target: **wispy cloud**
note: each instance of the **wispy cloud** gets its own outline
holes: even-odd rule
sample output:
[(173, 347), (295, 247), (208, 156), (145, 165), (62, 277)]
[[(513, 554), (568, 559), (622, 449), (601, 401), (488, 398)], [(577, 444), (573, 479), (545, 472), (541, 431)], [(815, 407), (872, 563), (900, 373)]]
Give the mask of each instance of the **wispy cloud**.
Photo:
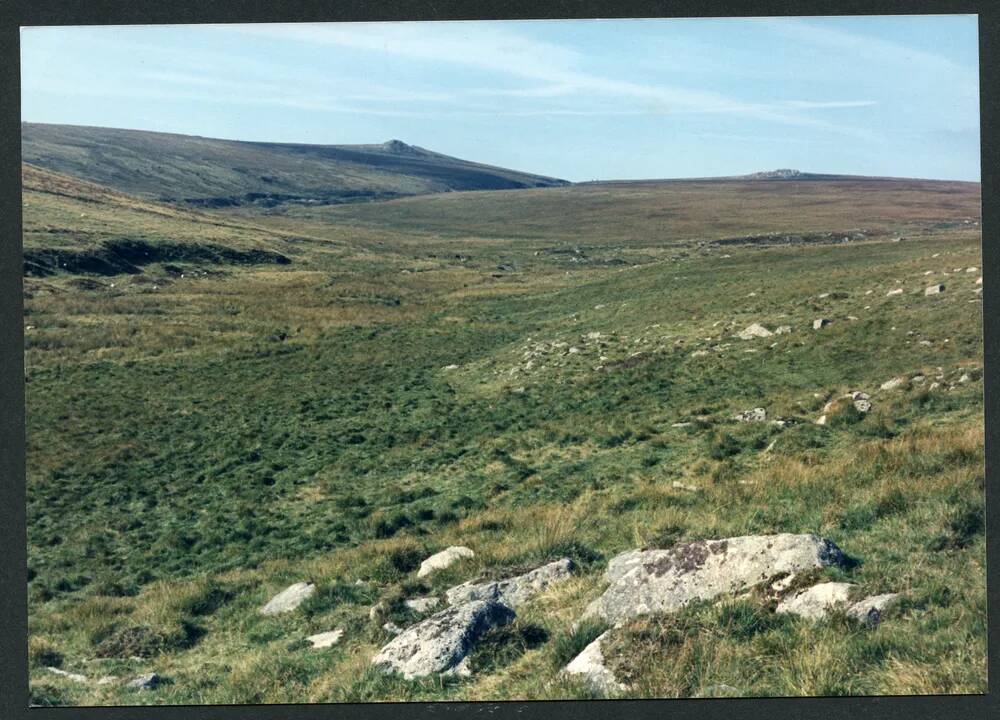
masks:
[(867, 100), (849, 101), (820, 101), (798, 100), (787, 100), (780, 103), (789, 108), (812, 109), (856, 108), (861, 107), (869, 107), (877, 105), (876, 101)]
[[(360, 23), (347, 26), (326, 24), (225, 26), (235, 32), (280, 41), (334, 46), (382, 54), (396, 55), (419, 61), (457, 65), (488, 71), (508, 78), (534, 81), (535, 85), (521, 88), (473, 89), (470, 94), (480, 96), (539, 98), (575, 95), (633, 101), (635, 112), (650, 114), (716, 114), (731, 115), (785, 125), (807, 127), (859, 137), (872, 138), (871, 131), (833, 123), (800, 111), (844, 106), (840, 105), (769, 103), (749, 102), (717, 92), (685, 88), (666, 84), (649, 84), (612, 79), (581, 69), (586, 56), (572, 48), (528, 38), (506, 29), (466, 23), (436, 23), (429, 25)], [(603, 111), (587, 110), (565, 110), (541, 107), (517, 112), (524, 115), (609, 114)], [(628, 113), (627, 109), (620, 108), (613, 113)]]

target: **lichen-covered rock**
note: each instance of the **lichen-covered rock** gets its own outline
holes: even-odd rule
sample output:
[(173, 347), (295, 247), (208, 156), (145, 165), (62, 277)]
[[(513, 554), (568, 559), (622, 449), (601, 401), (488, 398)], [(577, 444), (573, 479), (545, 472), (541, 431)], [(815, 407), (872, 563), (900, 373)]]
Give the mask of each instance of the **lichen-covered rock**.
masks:
[(455, 670), (485, 632), (495, 627), (503, 626), (513, 621), (515, 614), (509, 607), (493, 600), (478, 600), (450, 607), (408, 628), (383, 647), (373, 659), (372, 664), (389, 672), (397, 672), (409, 679)]
[(482, 583), (469, 582), (453, 587), (445, 592), (449, 604), (454, 605), (476, 600), (496, 600), (511, 608), (515, 608), (535, 595), (543, 591), (552, 584), (566, 580), (571, 576), (573, 564), (570, 558), (562, 558), (521, 575), (501, 580)]
[(417, 574), (418, 577), (424, 577), (437, 570), (443, 569), (448, 567), (462, 559), (474, 557), (474, 552), (469, 548), (462, 546), (452, 546), (427, 558), (422, 562)]
[(723, 594), (741, 591), (774, 577), (830, 566), (847, 566), (850, 561), (833, 542), (813, 535), (778, 534), (737, 537), (719, 540), (684, 543), (667, 550), (630, 551), (612, 560), (605, 575), (612, 582), (603, 595), (590, 604), (584, 614), (584, 618), (599, 617), (616, 625), (639, 615), (678, 610), (693, 601), (711, 599)]
[(749, 410), (743, 411), (734, 416), (733, 419), (743, 423), (764, 422), (767, 417), (766, 409), (757, 407)]
[(611, 694), (625, 690), (627, 686), (617, 681), (611, 670), (604, 665), (605, 661), (602, 648), (602, 643), (610, 631), (606, 631), (583, 649), (563, 670), (565, 674), (579, 677), (592, 689), (603, 694)]
[(261, 615), (273, 615), (293, 611), (307, 599), (315, 593), (315, 585), (311, 583), (299, 582), (290, 586), (274, 597), (259, 611)]

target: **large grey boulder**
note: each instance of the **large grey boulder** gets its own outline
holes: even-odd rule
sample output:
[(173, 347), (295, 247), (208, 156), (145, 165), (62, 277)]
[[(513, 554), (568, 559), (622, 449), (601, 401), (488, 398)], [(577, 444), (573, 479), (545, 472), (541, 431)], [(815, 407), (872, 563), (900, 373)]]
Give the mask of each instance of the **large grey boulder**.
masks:
[(570, 558), (562, 558), (521, 575), (501, 580), (483, 583), (467, 582), (451, 588), (445, 592), (449, 605), (455, 605), (475, 600), (495, 600), (514, 609), (551, 585), (568, 579), (571, 575), (573, 564)]
[(260, 610), (260, 614), (270, 616), (293, 611), (306, 600), (314, 594), (316, 589), (313, 583), (299, 582), (290, 586), (275, 596)]
[(711, 599), (723, 594), (745, 590), (776, 576), (830, 566), (847, 566), (850, 561), (834, 543), (811, 534), (779, 534), (736, 537), (719, 540), (684, 543), (667, 550), (630, 551), (612, 560), (605, 575), (612, 583), (603, 594), (589, 605), (583, 618), (599, 617), (611, 623), (620, 624), (639, 615), (678, 610), (693, 601)]
[(477, 600), (448, 608), (405, 630), (382, 648), (371, 663), (389, 672), (398, 672), (407, 680), (436, 673), (455, 672), (480, 637), (490, 629), (506, 625), (515, 619), (515, 613), (508, 607), (493, 600)]
[(607, 695), (626, 690), (627, 686), (617, 681), (612, 671), (606, 667), (602, 647), (602, 643), (611, 631), (606, 631), (583, 649), (563, 670), (565, 674), (578, 677), (582, 680), (592, 689)]
[(422, 562), (417, 574), (418, 577), (424, 577), (437, 570), (446, 568), (462, 559), (474, 557), (474, 552), (469, 548), (462, 546), (452, 546), (427, 558)]

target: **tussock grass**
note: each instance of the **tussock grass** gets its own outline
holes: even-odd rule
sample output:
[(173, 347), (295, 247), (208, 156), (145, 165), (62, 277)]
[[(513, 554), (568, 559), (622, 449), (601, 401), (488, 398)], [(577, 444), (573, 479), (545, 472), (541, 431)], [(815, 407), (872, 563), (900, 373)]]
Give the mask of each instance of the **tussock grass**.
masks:
[[(283, 216), (191, 213), (81, 187), (60, 195), (40, 177), (26, 192), (26, 247), (83, 247), (106, 235), (265, 247), (290, 256), (283, 267), (186, 268), (184, 278), (152, 265), (138, 278), (100, 278), (96, 286), (64, 274), (26, 281), (30, 618), (33, 701), (40, 704), (219, 703), (585, 698), (594, 693), (558, 670), (603, 629), (574, 623), (601, 590), (605, 562), (623, 550), (753, 533), (814, 532), (835, 540), (859, 565), (818, 577), (856, 583), (860, 593), (902, 592), (903, 600), (874, 631), (835, 618), (816, 625), (771, 615), (765, 597), (694, 607), (672, 618), (646, 618), (613, 635), (617, 668), (631, 680), (630, 696), (689, 697), (726, 683), (749, 695), (981, 692), (985, 686), (985, 552), (982, 382), (957, 382), (982, 366), (981, 306), (971, 303), (976, 275), (952, 275), (941, 297), (923, 298), (924, 271), (981, 265), (978, 230), (961, 224), (979, 198), (967, 188), (782, 184), (786, 197), (760, 185), (741, 189), (743, 216), (727, 214), (736, 188), (678, 185), (574, 188), (497, 195), (465, 194), (365, 206), (295, 210)], [(371, 670), (370, 658), (390, 637), (381, 623), (417, 621), (402, 603), (474, 578), (502, 578), (565, 555), (577, 565), (576, 576), (518, 610), (519, 622), (483, 643), (475, 677), (405, 681)], [(784, 231), (836, 231), (846, 225), (873, 230), (867, 242), (786, 247), (704, 246), (692, 238)], [(43, 664), (58, 659), (95, 677), (154, 670), (169, 680), (153, 694), (71, 683), (44, 671)], [(293, 614), (263, 618), (257, 610), (276, 593), (299, 580), (316, 583), (317, 594)], [(468, 545), (476, 556), (418, 581), (413, 572), (423, 558), (451, 545)], [(840, 406), (823, 427), (814, 423), (826, 403), (854, 389), (871, 393), (874, 410), (864, 415)], [(744, 342), (731, 336), (751, 322), (794, 327), (790, 334)], [(306, 635), (343, 627), (342, 643), (321, 652), (307, 646)], [(787, 426), (736, 422), (731, 416), (755, 406)], [(878, 390), (883, 381), (904, 374), (909, 382), (895, 391)], [(801, 205), (821, 191), (825, 203), (811, 215)], [(834, 321), (820, 332), (809, 329), (819, 315)], [(387, 612), (373, 621), (368, 610), (381, 601)]]

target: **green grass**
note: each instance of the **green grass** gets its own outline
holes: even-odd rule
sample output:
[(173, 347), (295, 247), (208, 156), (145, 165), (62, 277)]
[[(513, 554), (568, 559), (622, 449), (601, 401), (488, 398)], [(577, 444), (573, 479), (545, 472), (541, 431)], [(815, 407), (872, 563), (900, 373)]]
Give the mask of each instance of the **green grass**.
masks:
[[(547, 218), (569, 217), (575, 242), (587, 256), (643, 258), (627, 265), (572, 263), (498, 227), (490, 195), (470, 194), (277, 217), (191, 214), (78, 187), (56, 194), (48, 176), (26, 193), (26, 247), (44, 247), (51, 230), (93, 222), (71, 248), (108, 238), (227, 243), (289, 254), (289, 266), (191, 266), (183, 279), (154, 264), (137, 276), (100, 278), (93, 288), (66, 274), (26, 281), (30, 623), (34, 703), (76, 704), (548, 699), (592, 695), (558, 670), (604, 628), (572, 625), (599, 592), (605, 561), (624, 549), (751, 533), (815, 532), (832, 539), (861, 563), (837, 576), (872, 592), (900, 591), (905, 599), (874, 632), (853, 628), (836, 618), (817, 626), (774, 615), (756, 598), (637, 622), (613, 636), (616, 661), (638, 696), (688, 697), (722, 682), (754, 695), (982, 692), (985, 688), (985, 569), (982, 381), (957, 382), (964, 372), (982, 367), (982, 314), (971, 266), (981, 265), (978, 228), (963, 223), (976, 198), (921, 184), (866, 190), (836, 185), (816, 215), (781, 214), (782, 197), (758, 198), (744, 226), (736, 213), (711, 223), (709, 190), (695, 183), (692, 216), (675, 227), (655, 217), (654, 207), (674, 204), (683, 185), (636, 189), (580, 188), (504, 193), (511, 229), (537, 222), (539, 237), (564, 241)], [(579, 565), (578, 577), (524, 607), (515, 624), (486, 638), (471, 661), (478, 671), (471, 679), (404, 681), (370, 671), (370, 657), (391, 637), (367, 613), (379, 600), (400, 625), (416, 620), (401, 600), (435, 594), (473, 577), (498, 577), (568, 555)], [(877, 225), (887, 234), (873, 241), (784, 247), (700, 247), (696, 238), (763, 232)], [(66, 670), (96, 677), (154, 670), (169, 681), (152, 693), (72, 682), (43, 670), (57, 659)], [(317, 583), (317, 594), (294, 614), (265, 619), (256, 610), (284, 586), (304, 579)], [(477, 557), (417, 582), (414, 570), (423, 558), (453, 543), (472, 547)], [(827, 402), (853, 389), (872, 393), (873, 412), (833, 411), (826, 426), (813, 424)], [(794, 327), (791, 333), (747, 342), (730, 337), (751, 322)], [(321, 652), (305, 646), (305, 635), (344, 627), (342, 644)], [(732, 415), (757, 406), (786, 427), (737, 423)], [(880, 392), (888, 378), (921, 373), (927, 380)], [(629, 237), (609, 243), (605, 231), (618, 217)], [(922, 288), (942, 280), (948, 289), (925, 299)], [(573, 208), (603, 219), (587, 229)], [(731, 203), (728, 186), (715, 190), (719, 208)], [(817, 316), (834, 321), (819, 332), (810, 328)]]

